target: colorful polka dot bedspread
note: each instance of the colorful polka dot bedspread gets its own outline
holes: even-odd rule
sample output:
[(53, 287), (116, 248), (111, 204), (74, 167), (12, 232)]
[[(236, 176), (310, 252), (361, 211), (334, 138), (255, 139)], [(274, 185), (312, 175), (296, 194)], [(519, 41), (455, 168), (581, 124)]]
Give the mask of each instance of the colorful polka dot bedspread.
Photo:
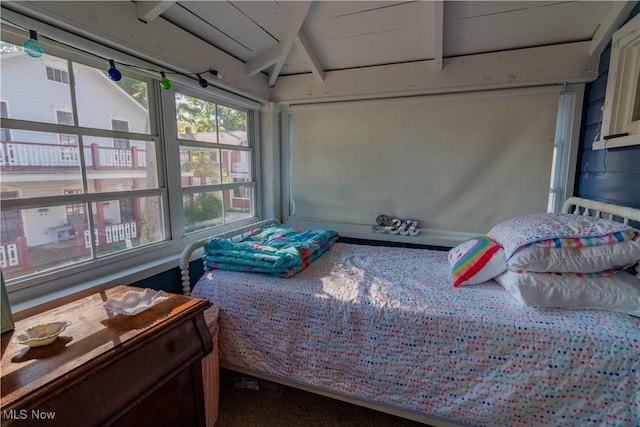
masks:
[(478, 285), (454, 288), (451, 284), (447, 252), (416, 249), (338, 243), (303, 271), (287, 279), (264, 274), (215, 270), (202, 276), (191, 295), (208, 299), (220, 307), (220, 358), (227, 363), (335, 393), (465, 425), (480, 426), (640, 426), (640, 317), (594, 310), (537, 309), (518, 304), (501, 286), (492, 281)]

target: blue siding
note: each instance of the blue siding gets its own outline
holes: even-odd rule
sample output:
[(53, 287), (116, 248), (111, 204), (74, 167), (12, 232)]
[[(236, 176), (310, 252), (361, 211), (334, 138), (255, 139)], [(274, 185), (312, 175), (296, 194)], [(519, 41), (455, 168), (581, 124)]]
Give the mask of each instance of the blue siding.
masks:
[[(610, 43), (600, 57), (599, 78), (587, 85), (583, 110), (583, 117), (580, 141), (580, 150), (578, 166), (576, 173), (576, 185), (575, 194), (582, 197), (632, 206), (640, 209), (640, 146), (625, 147), (613, 149), (592, 151), (592, 143), (599, 135), (602, 118), (601, 107), (604, 105), (611, 49)], [(626, 22), (640, 12), (640, 3), (631, 12)]]

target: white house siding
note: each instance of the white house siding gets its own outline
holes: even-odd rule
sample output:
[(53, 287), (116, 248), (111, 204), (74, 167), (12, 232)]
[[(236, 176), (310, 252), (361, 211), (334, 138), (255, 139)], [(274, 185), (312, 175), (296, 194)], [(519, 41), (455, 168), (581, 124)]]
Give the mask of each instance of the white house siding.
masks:
[[(41, 58), (33, 58), (26, 55), (17, 55), (2, 59), (1, 97), (8, 105), (9, 117), (40, 122), (56, 123), (56, 110), (71, 111), (70, 87), (66, 84), (49, 81), (46, 77), (46, 66), (55, 64), (59, 69), (67, 65), (56, 58), (46, 55)], [(76, 99), (79, 110), (79, 121), (81, 126), (105, 129), (111, 129), (111, 119), (127, 120), (130, 132), (148, 133), (148, 115), (145, 109), (121, 89), (98, 71), (85, 67), (75, 67), (77, 84)], [(16, 141), (58, 144), (58, 136), (54, 134), (13, 130), (12, 139)], [(101, 146), (113, 146), (112, 139), (85, 137), (84, 141), (85, 145), (95, 143)], [(132, 141), (132, 145), (144, 149), (144, 142), (136, 143)], [(24, 102), (25, 97), (32, 102)]]
[(115, 119), (129, 122), (129, 131), (140, 133), (149, 133), (148, 124), (148, 113), (142, 107), (119, 87), (106, 77), (94, 69), (76, 64), (73, 70), (76, 77), (78, 112), (79, 110), (79, 126), (103, 129), (112, 129), (111, 120)]
[[(39, 213), (37, 209), (22, 210), (21, 215), (24, 234), (26, 238), (29, 246), (37, 246), (52, 242), (48, 229), (60, 226), (66, 223), (66, 214), (65, 205), (48, 207), (48, 212)], [(38, 190), (31, 190), (32, 186), (24, 185), (21, 197), (30, 197), (34, 195), (41, 195), (42, 193), (51, 194), (61, 194), (61, 182), (41, 182), (37, 184)], [(32, 194), (36, 191), (38, 194)]]
[[(57, 123), (56, 110), (71, 111), (70, 85), (47, 80), (46, 65), (52, 65), (59, 69), (67, 69), (67, 62), (48, 55), (38, 58), (33, 58), (19, 52), (2, 56), (1, 100), (7, 103), (9, 118), (51, 123)], [(81, 126), (111, 130), (111, 119), (128, 121), (130, 132), (149, 133), (148, 113), (144, 108), (98, 70), (80, 66), (75, 69), (77, 89), (76, 94)], [(50, 173), (43, 171), (34, 174), (35, 169), (3, 170), (1, 190), (17, 192), (21, 198), (61, 195), (67, 190), (78, 190), (82, 188), (80, 169), (73, 169), (63, 172), (52, 167)], [(21, 217), (24, 234), (30, 247), (56, 242), (54, 229), (65, 225), (67, 221), (65, 205), (48, 207), (47, 212), (36, 209), (22, 210)], [(103, 190), (132, 188), (132, 177), (141, 178), (144, 187), (146, 172), (122, 169), (99, 172)], [(11, 140), (15, 142), (26, 142), (59, 145), (58, 134), (53, 133), (18, 130), (11, 130)], [(106, 222), (116, 223), (120, 221), (119, 203), (113, 202), (104, 210)], [(83, 137), (85, 148), (94, 143), (103, 147), (113, 147), (113, 138)], [(92, 178), (96, 172), (88, 170), (89, 192), (94, 191)], [(145, 150), (145, 141), (131, 141), (131, 146)], [(140, 205), (144, 209), (144, 200)]]
[[(56, 123), (55, 109), (63, 109), (70, 111), (70, 100), (69, 85), (53, 82), (47, 80), (45, 67), (48, 60), (46, 55), (39, 59), (32, 58), (24, 54), (2, 59), (2, 67), (1, 84), (1, 100), (8, 103), (9, 118), (29, 120), (50, 123)], [(57, 135), (38, 132), (12, 130), (12, 140), (48, 143), (58, 143)]]

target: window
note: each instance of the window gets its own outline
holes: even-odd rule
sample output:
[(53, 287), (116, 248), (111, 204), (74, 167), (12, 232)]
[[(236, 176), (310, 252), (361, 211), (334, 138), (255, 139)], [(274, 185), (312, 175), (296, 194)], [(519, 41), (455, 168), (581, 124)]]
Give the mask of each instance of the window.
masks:
[(601, 140), (593, 142), (593, 149), (600, 149), (636, 145), (640, 144), (640, 32), (636, 29), (640, 28), (640, 15), (637, 15), (613, 35), (611, 53), (601, 131)]
[[(1, 102), (0, 103), (0, 118), (4, 119), (9, 117), (7, 103), (3, 101)], [(8, 142), (11, 141), (11, 133), (9, 129), (5, 129), (3, 128), (1, 133), (0, 134), (0, 141), (4, 142)]]
[[(74, 123), (73, 114), (69, 111), (62, 111), (58, 110), (56, 113), (57, 123), (67, 125), (73, 125)], [(69, 134), (59, 134), (59, 143), (62, 145), (71, 145), (78, 146), (78, 139), (77, 135)]]
[[(118, 84), (104, 77), (104, 69), (47, 53), (40, 58), (31, 58), (27, 61), (13, 61), (14, 56), (2, 61), (2, 93), (11, 99), (23, 122), (3, 121), (3, 134), (11, 130), (15, 139), (10, 147), (3, 147), (4, 156), (1, 165), (3, 184), (15, 190), (10, 194), (2, 193), (2, 226), (11, 232), (1, 234), (2, 247), (18, 244), (15, 263), (2, 272), (7, 280), (43, 277), (110, 257), (114, 260), (125, 251), (149, 246), (168, 240), (163, 213), (167, 198), (166, 187), (160, 179), (157, 156), (163, 152), (157, 130), (152, 126), (150, 117), (155, 114), (156, 104), (148, 101), (153, 80), (141, 73), (129, 75)], [(12, 84), (28, 74), (28, 85)], [(129, 121), (112, 120), (113, 115), (129, 116)], [(123, 95), (122, 85), (136, 88)], [(100, 108), (96, 108), (95, 99), (101, 99)], [(40, 73), (44, 62), (47, 75)], [(49, 85), (48, 80), (66, 85)], [(113, 141), (121, 141), (115, 149)]]
[(50, 66), (46, 66), (46, 75), (48, 80), (56, 82), (65, 84), (69, 84), (69, 75), (68, 71), (56, 68)]
[(184, 225), (183, 229), (185, 233), (190, 233), (218, 225), (225, 224), (254, 216), (255, 184), (252, 161), (252, 151), (249, 141), (250, 111), (222, 105), (202, 96), (175, 92), (175, 113), (178, 143), (180, 155), (181, 184), (183, 195)]
[[(111, 121), (112, 125), (112, 129), (117, 131), (128, 132), (129, 130), (129, 124), (127, 121), (112, 119)], [(119, 138), (114, 138), (113, 143), (114, 148), (126, 149), (130, 149), (130, 143), (129, 139)]]
[[(6, 269), (17, 265), (19, 257), (18, 248), (21, 244), (20, 240), (23, 235), (20, 214), (19, 210), (2, 210), (1, 215), (0, 235), (2, 236), (2, 244), (0, 244), (0, 268)], [(3, 199), (13, 199), (18, 197), (18, 192), (1, 192), (0, 196)]]
[[(2, 120), (2, 136), (12, 143), (3, 142), (0, 158), (3, 188), (0, 195), (2, 226), (0, 249), (4, 277), (14, 302), (27, 306), (32, 298), (72, 287), (83, 287), (120, 277), (138, 275), (143, 265), (147, 275), (152, 265), (165, 267), (189, 241), (210, 235), (213, 227), (232, 228), (257, 220), (255, 205), (256, 196), (254, 128), (259, 104), (231, 94), (199, 89), (192, 93), (175, 81), (172, 90), (161, 90), (156, 73), (122, 67), (123, 79), (116, 83), (106, 76), (104, 62), (82, 52), (74, 52), (68, 46), (58, 49), (54, 43), (43, 41), (45, 53), (41, 58), (30, 58), (23, 54), (19, 46), (2, 41), (2, 65), (1, 94), (12, 101), (12, 117)], [(2, 115), (8, 117), (7, 105), (3, 103)]]

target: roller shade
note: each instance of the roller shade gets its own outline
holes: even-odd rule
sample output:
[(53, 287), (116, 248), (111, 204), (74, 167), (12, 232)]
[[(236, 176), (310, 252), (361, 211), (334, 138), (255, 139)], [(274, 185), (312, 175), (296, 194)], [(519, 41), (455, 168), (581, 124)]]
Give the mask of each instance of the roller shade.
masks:
[(374, 224), (376, 216), (383, 213), (394, 217), (420, 219), (422, 228), (478, 233), (485, 233), (497, 222), (525, 213), (546, 211), (547, 206), (560, 87), (495, 91), (480, 93), (414, 97), (399, 99), (292, 106), (292, 150), (291, 181), (292, 215), (299, 218), (357, 224)]

